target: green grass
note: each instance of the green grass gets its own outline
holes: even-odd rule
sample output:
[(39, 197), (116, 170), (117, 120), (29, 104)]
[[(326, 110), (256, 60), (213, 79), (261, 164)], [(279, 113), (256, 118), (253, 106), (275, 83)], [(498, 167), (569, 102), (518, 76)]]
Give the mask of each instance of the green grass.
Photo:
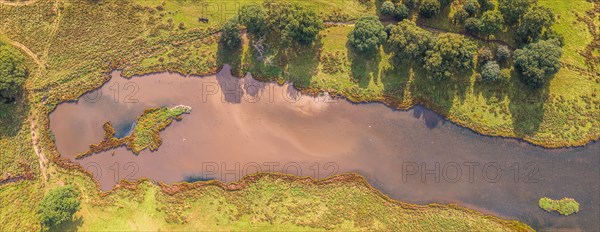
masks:
[[(436, 231), (443, 230), (486, 230), (498, 231), (531, 230), (531, 228), (515, 221), (506, 221), (453, 205), (433, 205), (423, 206), (400, 203), (386, 198), (367, 184), (365, 180), (355, 175), (338, 176), (329, 180), (318, 181), (284, 175), (268, 174), (247, 176), (241, 183), (224, 185), (216, 181), (200, 184), (182, 184), (178, 186), (179, 191), (167, 186), (163, 188), (146, 181), (135, 184), (123, 183), (121, 187), (100, 198), (93, 189), (80, 184), (81, 190), (91, 197), (82, 200), (81, 210), (75, 215), (75, 220), (54, 229), (58, 231), (76, 228), (85, 231), (160, 230), (166, 231), (179, 230), (249, 230), (253, 231), (276, 230), (384, 230)], [(77, 177), (74, 182), (85, 181), (83, 177)]]
[[(18, 105), (3, 108), (0, 143), (1, 178), (32, 173), (38, 178), (0, 186), (2, 206), (0, 210), (0, 225), (10, 231), (39, 229), (39, 224), (32, 213), (46, 190), (53, 186), (73, 182), (83, 191), (83, 208), (73, 225), (86, 229), (129, 229), (143, 222), (153, 228), (175, 229), (182, 228), (214, 228), (218, 225), (238, 229), (249, 229), (249, 225), (265, 225), (271, 229), (382, 228), (397, 225), (407, 230), (426, 229), (434, 230), (443, 225), (466, 229), (476, 226), (498, 226), (473, 212), (442, 207), (411, 211), (381, 198), (359, 186), (349, 187), (342, 182), (336, 187), (315, 186), (292, 188), (293, 184), (270, 180), (243, 191), (229, 192), (210, 187), (171, 197), (146, 182), (134, 190), (120, 189), (103, 198), (91, 179), (59, 159), (49, 128), (48, 114), (61, 102), (75, 99), (88, 91), (99, 87), (107, 80), (109, 71), (120, 68), (126, 76), (164, 71), (203, 75), (216, 73), (223, 63), (231, 63), (243, 70), (273, 80), (294, 82), (308, 92), (328, 91), (340, 94), (356, 101), (385, 101), (393, 107), (405, 108), (417, 103), (423, 103), (455, 122), (485, 134), (518, 137), (534, 143), (551, 147), (581, 145), (600, 137), (600, 77), (592, 74), (589, 60), (595, 57), (582, 56), (580, 51), (590, 47), (591, 35), (584, 22), (575, 18), (575, 13), (583, 16), (596, 5), (585, 0), (563, 1), (540, 0), (540, 4), (553, 8), (560, 18), (554, 28), (567, 38), (562, 62), (570, 66), (563, 67), (546, 88), (534, 93), (527, 89), (513, 76), (510, 82), (492, 85), (476, 82), (471, 69), (452, 80), (434, 82), (427, 78), (420, 66), (409, 62), (398, 64), (390, 61), (391, 54), (384, 48), (372, 57), (357, 56), (346, 48), (346, 36), (353, 26), (335, 26), (325, 30), (316, 46), (295, 51), (288, 61), (271, 66), (259, 63), (246, 43), (243, 51), (233, 55), (225, 53), (217, 46), (218, 36), (213, 34), (228, 16), (208, 15), (209, 24), (198, 23), (200, 5), (195, 1), (167, 1), (163, 11), (156, 10), (159, 1), (84, 0), (38, 1), (29, 6), (14, 7), (0, 4), (0, 38), (21, 43), (41, 61), (40, 67), (32, 59), (28, 61), (31, 75), (24, 87), (25, 93)], [(353, 20), (363, 14), (376, 12), (374, 6), (368, 7), (355, 1), (336, 1), (316, 0), (304, 4), (319, 4), (319, 15), (326, 20)], [(42, 153), (50, 159), (48, 183), (42, 182), (37, 157), (32, 146), (31, 129), (38, 135), (36, 143)], [(344, 64), (335, 72), (325, 72), (322, 60), (328, 54), (333, 54)], [(310, 210), (287, 211), (273, 202), (290, 204), (297, 204)], [(447, 25), (447, 16), (441, 15), (435, 26)], [(35, 127), (31, 128), (27, 118), (32, 118)], [(182, 21), (186, 29), (177, 28)], [(591, 22), (599, 24), (596, 16)], [(596, 48), (590, 54), (599, 54)]]
[(571, 198), (563, 198), (559, 200), (555, 200), (545, 197), (544, 197), (539, 200), (539, 204), (540, 208), (544, 209), (544, 210), (549, 212), (556, 211), (562, 215), (568, 216), (569, 215), (579, 212), (579, 203), (573, 199)]

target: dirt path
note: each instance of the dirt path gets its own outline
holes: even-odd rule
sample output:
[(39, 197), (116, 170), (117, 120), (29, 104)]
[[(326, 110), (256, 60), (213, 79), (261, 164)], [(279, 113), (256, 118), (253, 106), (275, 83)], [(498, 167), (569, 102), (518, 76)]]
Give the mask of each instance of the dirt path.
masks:
[(29, 119), (30, 123), (31, 131), (32, 144), (35, 152), (38, 157), (38, 159), (40, 167), (41, 172), (45, 182), (47, 182), (47, 170), (46, 165), (48, 164), (48, 160), (46, 156), (42, 153), (40, 148), (39, 145), (38, 138), (35, 132), (35, 128), (37, 128), (35, 122), (36, 121), (31, 118)]

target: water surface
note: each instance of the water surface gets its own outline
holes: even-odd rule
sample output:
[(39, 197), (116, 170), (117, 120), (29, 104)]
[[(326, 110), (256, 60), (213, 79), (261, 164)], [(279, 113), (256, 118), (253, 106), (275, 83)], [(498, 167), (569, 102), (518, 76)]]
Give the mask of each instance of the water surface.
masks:
[[(242, 79), (231, 77), (227, 66), (222, 73), (208, 77), (184, 77), (178, 74), (162, 73), (127, 79), (120, 77), (118, 72), (113, 73), (111, 80), (98, 90), (88, 93), (78, 101), (60, 104), (50, 116), (51, 128), (55, 136), (58, 150), (63, 157), (71, 158), (87, 149), (89, 144), (99, 142), (103, 136), (102, 124), (111, 120), (119, 137), (126, 136), (143, 110), (152, 107), (187, 105), (193, 108), (192, 113), (173, 123), (160, 134), (163, 139), (163, 145), (155, 152), (143, 151), (137, 156), (124, 148), (118, 148), (77, 161), (93, 173), (105, 190), (111, 189), (119, 178), (132, 180), (144, 177), (169, 183), (194, 180), (220, 179), (226, 181), (237, 181), (244, 175), (260, 171), (273, 171), (320, 178), (345, 172), (356, 172), (365, 176), (370, 183), (393, 198), (401, 201), (420, 204), (433, 203), (455, 203), (505, 218), (518, 219), (538, 229), (559, 229), (600, 230), (600, 143), (593, 143), (584, 147), (548, 150), (512, 139), (482, 136), (445, 120), (429, 110), (420, 106), (408, 111), (395, 111), (381, 104), (356, 104), (326, 96), (312, 97), (300, 94), (291, 86), (257, 82), (248, 76)], [(581, 204), (580, 213), (566, 217), (543, 211), (537, 206), (539, 198), (547, 196), (553, 198), (572, 197)]]

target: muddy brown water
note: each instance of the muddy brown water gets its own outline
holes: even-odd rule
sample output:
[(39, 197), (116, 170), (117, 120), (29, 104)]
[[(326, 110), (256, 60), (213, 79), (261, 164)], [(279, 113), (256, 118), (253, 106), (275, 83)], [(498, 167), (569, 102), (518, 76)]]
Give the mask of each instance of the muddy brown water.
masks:
[[(120, 137), (126, 136), (134, 125), (136, 118), (147, 108), (185, 104), (193, 108), (192, 112), (160, 133), (163, 143), (156, 152), (143, 151), (137, 156), (123, 147), (101, 153), (76, 161), (94, 174), (105, 191), (111, 189), (119, 179), (147, 178), (168, 183), (213, 179), (235, 181), (247, 174), (270, 171), (322, 178), (332, 174), (355, 172), (365, 176), (370, 183), (393, 198), (405, 202), (422, 204), (433, 203), (454, 203), (505, 218), (520, 220), (538, 229), (600, 230), (600, 143), (596, 142), (583, 147), (562, 149), (545, 149), (512, 139), (483, 136), (449, 122), (427, 109), (418, 106), (408, 111), (395, 111), (381, 104), (357, 104), (325, 95), (314, 97), (299, 94), (292, 86), (257, 82), (248, 76), (241, 79), (230, 76), (228, 66), (220, 74), (208, 77), (184, 77), (178, 74), (162, 73), (124, 79), (115, 71), (110, 81), (97, 90), (88, 93), (76, 102), (61, 103), (50, 116), (51, 129), (54, 134), (58, 150), (62, 156), (72, 159), (78, 153), (85, 151), (90, 144), (99, 142), (103, 137), (102, 123), (111, 121)], [(580, 212), (567, 217), (545, 212), (538, 207), (538, 199), (545, 196), (553, 198), (572, 197), (580, 203)]]

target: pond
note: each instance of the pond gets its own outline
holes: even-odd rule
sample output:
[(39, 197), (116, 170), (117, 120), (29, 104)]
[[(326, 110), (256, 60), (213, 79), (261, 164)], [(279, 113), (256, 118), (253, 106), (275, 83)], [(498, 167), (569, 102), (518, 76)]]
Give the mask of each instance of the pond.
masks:
[[(314, 97), (300, 94), (290, 84), (280, 85), (255, 81), (249, 75), (240, 79), (231, 76), (227, 66), (215, 76), (201, 77), (187, 77), (172, 73), (159, 73), (125, 79), (117, 72), (112, 73), (112, 79), (97, 90), (87, 93), (76, 102), (61, 103), (50, 116), (51, 129), (55, 136), (57, 148), (62, 156), (74, 160), (92, 172), (105, 191), (111, 189), (120, 178), (132, 180), (143, 178), (170, 183), (214, 179), (234, 182), (247, 174), (272, 171), (319, 178), (347, 172), (355, 172), (362, 175), (373, 185), (389, 196), (400, 201), (419, 204), (436, 203), (453, 203), (505, 218), (520, 220), (537, 229), (565, 229), (600, 230), (600, 143), (596, 142), (583, 147), (559, 149), (545, 149), (514, 139), (483, 136), (449, 122), (428, 109), (419, 106), (407, 111), (396, 111), (382, 104), (357, 104), (324, 95)], [(124, 137), (131, 131), (137, 118), (148, 108), (176, 105), (192, 106), (192, 112), (183, 116), (160, 133), (163, 142), (157, 151), (144, 150), (137, 156), (123, 147), (75, 160), (75, 155), (87, 150), (90, 144), (100, 142), (103, 137), (102, 125), (109, 120), (115, 126), (117, 137)], [(545, 212), (538, 207), (538, 200), (542, 197), (558, 198), (569, 197), (576, 199), (581, 205), (579, 213), (567, 217)]]

